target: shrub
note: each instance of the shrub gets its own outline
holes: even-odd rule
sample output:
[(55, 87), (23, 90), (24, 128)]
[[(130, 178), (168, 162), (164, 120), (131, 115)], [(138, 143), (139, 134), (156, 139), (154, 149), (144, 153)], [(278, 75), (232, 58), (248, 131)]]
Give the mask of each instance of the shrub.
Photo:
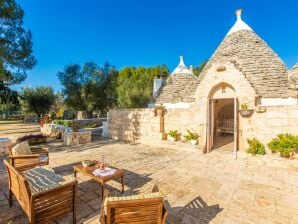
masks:
[(47, 137), (42, 135), (43, 134), (29, 134), (31, 135), (26, 135), (18, 138), (16, 141), (17, 143), (21, 142), (28, 141), (28, 143), (30, 146), (35, 145), (41, 144), (42, 143), (46, 143), (47, 139)]
[(53, 123), (59, 125), (67, 126), (68, 127), (72, 126), (72, 121), (70, 120), (54, 120)]
[(282, 133), (277, 136), (277, 138), (272, 139), (268, 144), (269, 150), (270, 148), (273, 153), (278, 152), (279, 152), (281, 156), (288, 157), (292, 156), (294, 153), (298, 151), (298, 135), (294, 135), (287, 133)]
[(188, 130), (187, 129), (187, 134), (183, 137), (185, 137), (187, 141), (194, 140), (198, 140), (199, 136), (197, 133), (194, 133)]
[(93, 122), (94, 123), (90, 123), (86, 125), (85, 124), (85, 128), (95, 128), (99, 126), (97, 124)]
[(255, 138), (251, 139), (247, 139), (248, 145), (249, 143), (249, 148), (247, 150), (248, 153), (255, 155), (264, 155), (266, 154), (265, 147), (260, 141)]
[(168, 135), (176, 139), (178, 138), (178, 131), (176, 130), (172, 130), (168, 132), (167, 135)]

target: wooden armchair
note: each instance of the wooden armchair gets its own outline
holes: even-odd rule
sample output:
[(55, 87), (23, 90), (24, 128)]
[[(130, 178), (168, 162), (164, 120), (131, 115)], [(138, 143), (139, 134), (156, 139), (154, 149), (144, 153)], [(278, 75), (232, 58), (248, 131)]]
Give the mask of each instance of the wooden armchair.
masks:
[(77, 181), (73, 181), (47, 190), (36, 193), (33, 193), (30, 187), (30, 184), (27, 179), (16, 170), (11, 164), (4, 160), (5, 165), (8, 173), (9, 179), (9, 205), (12, 206), (12, 195), (14, 195), (28, 218), (31, 224), (40, 223), (47, 223), (51, 222), (57, 218), (69, 212), (73, 212), (73, 223), (76, 223), (76, 205), (77, 185)]
[(148, 194), (138, 195), (126, 197), (108, 197), (108, 191), (105, 191), (104, 199), (102, 205), (100, 213), (100, 224), (118, 224), (122, 223), (131, 224), (141, 223), (144, 224), (165, 224), (166, 218), (168, 214), (164, 206), (163, 201), (163, 197), (158, 190), (156, 186), (152, 192)]
[[(9, 148), (9, 155), (10, 163), (20, 172), (39, 166), (48, 165), (49, 163), (49, 157), (48, 148), (44, 147), (32, 147), (30, 148), (27, 142), (22, 142), (11, 145)], [(17, 155), (13, 153), (13, 148), (21, 144), (28, 149), (24, 150), (28, 152), (26, 154), (22, 153)]]

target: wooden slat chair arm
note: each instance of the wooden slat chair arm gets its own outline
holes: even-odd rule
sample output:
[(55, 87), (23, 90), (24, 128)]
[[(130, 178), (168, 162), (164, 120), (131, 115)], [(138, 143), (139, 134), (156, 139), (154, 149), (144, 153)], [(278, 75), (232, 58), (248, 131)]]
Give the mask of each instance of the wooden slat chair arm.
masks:
[(40, 159), (39, 155), (18, 155), (14, 156), (9, 156), (9, 161), (12, 166), (20, 172), (22, 172), (26, 170), (31, 169), (37, 166), (40, 166)]
[(35, 148), (30, 148), (30, 149), (33, 155), (34, 154), (43, 154), (48, 155), (49, 148), (47, 147), (33, 147)]
[(39, 154), (32, 154), (30, 155), (12, 155), (8, 157), (11, 159), (26, 159), (39, 158)]
[(42, 157), (46, 157), (47, 159), (48, 160), (40, 161), (40, 165), (48, 165), (49, 163), (49, 154), (48, 149), (50, 148), (46, 147), (33, 147), (35, 148), (30, 148), (30, 149), (32, 153), (32, 154), (41, 156)]

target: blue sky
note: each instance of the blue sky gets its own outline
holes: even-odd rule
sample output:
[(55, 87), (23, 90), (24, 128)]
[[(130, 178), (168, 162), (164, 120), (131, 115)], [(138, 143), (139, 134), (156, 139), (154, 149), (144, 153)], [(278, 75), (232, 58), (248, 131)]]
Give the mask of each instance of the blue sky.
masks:
[(141, 65), (150, 66), (161, 64), (165, 64), (172, 70), (178, 64), (180, 54), (184, 56), (187, 65), (198, 65), (205, 59), (209, 58), (236, 20), (234, 9), (243, 8), (243, 20), (276, 51), (288, 67), (292, 67), (298, 60), (298, 19), (297, 15), (298, 1), (294, 0), (274, 1), (246, 0), (212, 0), (208, 1), (188, 0), (92, 0), (17, 0), (25, 12), (24, 24), (33, 32), (34, 54), (38, 61), (37, 67), (28, 72), (28, 76), (25, 82), (14, 88), (43, 85), (52, 86), (57, 92), (61, 87), (56, 75), (58, 70), (62, 70), (64, 66), (71, 63), (93, 61), (102, 64), (107, 61), (119, 68), (130, 65), (137, 66)]

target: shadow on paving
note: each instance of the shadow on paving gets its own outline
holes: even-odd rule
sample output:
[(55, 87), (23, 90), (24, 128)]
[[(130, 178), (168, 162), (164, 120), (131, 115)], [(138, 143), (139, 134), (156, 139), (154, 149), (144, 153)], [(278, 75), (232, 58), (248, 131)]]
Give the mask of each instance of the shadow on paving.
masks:
[(183, 207), (171, 207), (168, 201), (165, 201), (165, 206), (169, 212), (169, 215), (167, 220), (171, 223), (178, 224), (207, 224), (211, 222), (211, 220), (215, 218), (217, 214), (221, 212), (224, 208), (220, 208), (218, 204), (209, 206), (207, 204), (201, 197), (197, 197)]
[(50, 152), (53, 153), (62, 152), (62, 151), (66, 153), (71, 152), (81, 152), (92, 149), (97, 149), (103, 147), (103, 146), (112, 145), (116, 143), (119, 145), (125, 145), (136, 146), (141, 144), (139, 143), (134, 143), (122, 142), (114, 140), (103, 138), (100, 137), (90, 143), (83, 144), (77, 145), (65, 146), (67, 145), (61, 145), (62, 141), (63, 140), (52, 139), (48, 140), (47, 144), (41, 146), (45, 146), (50, 148)]
[[(130, 189), (125, 190), (125, 195), (126, 193), (131, 194), (135, 194), (140, 193), (137, 189), (141, 188), (143, 186), (153, 180), (150, 177), (151, 174), (143, 175), (124, 169), (125, 170), (124, 177), (124, 185)], [(70, 175), (74, 173), (73, 168), (73, 166), (80, 164), (82, 162), (75, 162), (73, 163), (67, 164), (55, 167), (53, 167), (55, 173), (59, 174), (63, 176)], [(121, 178), (112, 180), (121, 184)], [(79, 178), (84, 176), (85, 175), (79, 172), (77, 174)], [(86, 181), (79, 183), (79, 186), (83, 186)], [(112, 189), (108, 182), (106, 186)], [(91, 180), (95, 183), (97, 181)], [(99, 183), (98, 185), (97, 183), (97, 189), (98, 187)]]

